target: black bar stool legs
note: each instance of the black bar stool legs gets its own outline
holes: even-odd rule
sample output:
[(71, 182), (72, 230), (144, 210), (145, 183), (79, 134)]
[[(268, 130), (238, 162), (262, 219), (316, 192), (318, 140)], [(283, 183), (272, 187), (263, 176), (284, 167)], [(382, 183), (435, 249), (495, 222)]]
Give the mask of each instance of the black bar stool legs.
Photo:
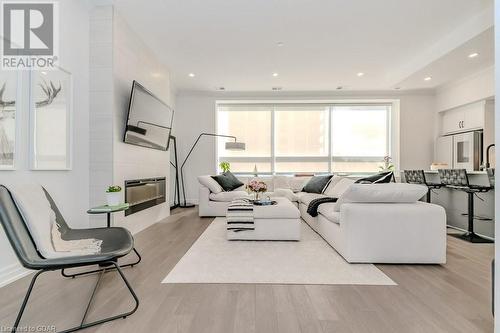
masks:
[(474, 243), (494, 243), (494, 241), (482, 237), (478, 235), (474, 232), (474, 196), (476, 192), (472, 191), (466, 191), (468, 198), (468, 232), (461, 234), (451, 234), (449, 235), (455, 237)]

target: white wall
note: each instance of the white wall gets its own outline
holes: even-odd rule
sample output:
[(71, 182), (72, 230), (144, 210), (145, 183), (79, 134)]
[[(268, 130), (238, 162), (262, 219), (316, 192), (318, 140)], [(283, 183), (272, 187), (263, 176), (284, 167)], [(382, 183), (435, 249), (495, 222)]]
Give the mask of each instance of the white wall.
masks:
[[(170, 156), (169, 152), (144, 148), (123, 143), (123, 135), (127, 119), (129, 98), (132, 81), (136, 80), (162, 100), (173, 107), (174, 101), (172, 97), (169, 70), (161, 64), (152, 52), (131, 29), (115, 10), (113, 24), (113, 77), (115, 105), (114, 122), (114, 158), (113, 183), (123, 185), (125, 180), (130, 179), (161, 177), (170, 177)], [(169, 199), (165, 203), (125, 217), (123, 213), (115, 214), (115, 225), (124, 225), (133, 232), (141, 230), (167, 217), (170, 213)], [(167, 196), (169, 192), (167, 179)]]
[[(173, 106), (174, 102), (168, 69), (160, 63), (152, 52), (135, 33), (111, 5), (94, 7), (91, 23), (92, 39), (91, 73), (93, 105), (91, 112), (91, 126), (92, 130), (91, 147), (91, 205), (99, 205), (105, 203), (105, 189), (112, 184), (123, 186), (125, 180), (142, 178), (169, 177), (170, 171), (170, 156), (167, 152), (139, 147), (123, 143), (123, 136), (127, 119), (129, 98), (133, 79), (138, 81), (166, 103)], [(169, 215), (169, 203), (167, 202), (126, 217), (123, 212), (113, 214), (113, 225), (124, 226), (135, 233), (164, 218)], [(104, 225), (105, 216), (96, 216), (92, 218), (92, 226)]]
[[(66, 220), (73, 227), (88, 227), (89, 221), (86, 211), (89, 204), (89, 158), (89, 15), (89, 8), (86, 1), (74, 0), (59, 1), (60, 11), (60, 66), (72, 73), (73, 77), (73, 130), (73, 169), (69, 171), (29, 171), (28, 110), (26, 103), (18, 110), (20, 139), (16, 153), (18, 158), (17, 171), (0, 171), (0, 184), (7, 184), (21, 182), (37, 182), (45, 186), (54, 198)], [(24, 271), (20, 266), (2, 229), (0, 233), (0, 286), (19, 277)], [(24, 92), (24, 100), (28, 97)], [(22, 91), (27, 92), (26, 86)]]
[(495, 95), (495, 90), (494, 69), (492, 66), (471, 75), (447, 84), (437, 89), (436, 94), (436, 109), (438, 112), (450, 109), (467, 104), (490, 98)]
[[(254, 94), (208, 93), (196, 92), (180, 92), (176, 98), (176, 113), (174, 123), (174, 132), (178, 137), (179, 160), (183, 160), (194, 141), (201, 132), (215, 133), (215, 100), (242, 99), (246, 100), (285, 99), (309, 100), (320, 99), (400, 99), (400, 169), (419, 168), (428, 169), (433, 160), (433, 149), (436, 118), (435, 113), (434, 96), (428, 92), (400, 93), (319, 93), (315, 94), (309, 93)], [(185, 167), (185, 179), (187, 199), (193, 202), (197, 202), (198, 196), (198, 184), (195, 176), (206, 174), (214, 174), (216, 170), (215, 142), (213, 138), (205, 138), (200, 141)]]

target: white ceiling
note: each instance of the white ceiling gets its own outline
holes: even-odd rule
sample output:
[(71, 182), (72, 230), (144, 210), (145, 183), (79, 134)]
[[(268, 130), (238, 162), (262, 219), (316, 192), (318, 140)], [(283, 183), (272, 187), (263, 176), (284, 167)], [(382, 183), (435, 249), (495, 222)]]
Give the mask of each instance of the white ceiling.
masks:
[[(175, 86), (180, 90), (212, 90), (223, 85), (228, 91), (269, 91), (273, 87), (280, 87), (288, 91), (329, 91), (340, 85), (352, 90), (378, 90), (393, 89), (398, 86), (404, 89), (433, 88), (463, 74), (492, 65), (493, 43), (492, 33), (487, 31), (493, 24), (493, 0), (487, 0), (234, 0), (115, 0), (116, 9), (147, 44), (170, 69)], [(481, 55), (473, 59), (466, 58), (469, 52), (478, 51)], [(432, 81), (423, 81), (423, 76), (433, 76)], [(358, 77), (357, 72), (365, 72), (364, 77)], [(196, 77), (190, 78), (188, 73), (195, 73)], [(273, 72), (279, 73), (279, 77), (272, 77)], [(283, 42), (284, 46), (278, 47), (277, 42)]]

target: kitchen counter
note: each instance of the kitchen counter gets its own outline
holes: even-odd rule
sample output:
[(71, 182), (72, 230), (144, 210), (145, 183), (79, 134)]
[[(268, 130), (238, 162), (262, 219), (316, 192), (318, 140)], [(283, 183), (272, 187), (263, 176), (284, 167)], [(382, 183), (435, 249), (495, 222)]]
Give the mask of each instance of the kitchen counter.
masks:
[[(467, 218), (467, 194), (462, 191), (445, 187), (436, 190), (432, 190), (431, 198), (433, 203), (441, 206), (445, 208), (447, 217), (447, 224), (452, 227), (466, 230), (468, 225)], [(495, 216), (494, 212), (495, 200), (495, 189), (484, 193), (479, 193), (474, 197), (475, 215), (475, 230), (478, 234), (492, 238), (494, 237), (494, 224)], [(486, 171), (467, 171), (469, 183), (473, 185), (491, 186)], [(426, 180), (431, 183), (440, 183), (438, 171), (430, 170), (424, 172), (426, 176)]]
[[(470, 175), (487, 175), (486, 171), (467, 171), (467, 174)], [(438, 174), (438, 171), (436, 170), (427, 170), (423, 172), (427, 174)]]

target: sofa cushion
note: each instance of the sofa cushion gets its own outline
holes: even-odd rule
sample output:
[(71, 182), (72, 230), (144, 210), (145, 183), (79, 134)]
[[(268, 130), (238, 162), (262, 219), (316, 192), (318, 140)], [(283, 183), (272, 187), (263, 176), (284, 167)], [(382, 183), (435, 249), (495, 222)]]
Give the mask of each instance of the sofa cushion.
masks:
[(225, 191), (232, 191), (240, 187), (244, 184), (234, 176), (231, 172), (227, 171), (220, 175), (215, 176), (211, 176)]
[(284, 197), (291, 201), (292, 202), (296, 202), (299, 200), (298, 197), (291, 189), (287, 188), (278, 188), (273, 192), (269, 194), (269, 195), (273, 197)]
[(299, 202), (300, 202), (308, 206), (311, 201), (315, 199), (320, 198), (327, 197), (326, 195), (315, 193), (299, 192), (301, 193), (298, 193)]
[(273, 183), (275, 189), (291, 189), (290, 180), (293, 178), (289, 176), (274, 176)]
[(307, 183), (302, 190), (302, 191), (310, 193), (322, 193), (328, 183), (332, 177), (332, 175), (324, 175), (322, 176), (315, 176), (310, 179)]
[(428, 189), (426, 186), (414, 184), (400, 183), (388, 183), (386, 184), (352, 184), (343, 194), (335, 204), (335, 211), (340, 211), (340, 207), (345, 203), (413, 203), (418, 201), (427, 193)]
[(318, 209), (318, 213), (322, 215), (327, 219), (332, 222), (338, 224), (340, 224), (340, 212), (336, 211), (335, 210), (335, 203), (325, 203), (320, 205)]
[(244, 198), (248, 197), (248, 193), (244, 191), (229, 191), (225, 192), (215, 193), (210, 193), (209, 198), (209, 199), (213, 201), (224, 202), (230, 202), (235, 199), (240, 198)]
[(312, 178), (310, 177), (305, 176), (302, 176), (298, 177), (290, 177), (289, 184), (291, 189), (294, 193), (301, 192), (306, 183)]
[(198, 180), (200, 184), (201, 184), (209, 189), (211, 193), (219, 193), (223, 191), (223, 189), (215, 179), (208, 175), (204, 175), (202, 176), (198, 176)]
[(330, 183), (323, 193), (324, 194), (330, 197), (336, 198), (340, 198), (340, 197), (348, 188), (350, 186), (355, 183), (355, 180), (349, 178), (343, 177), (333, 177)]

